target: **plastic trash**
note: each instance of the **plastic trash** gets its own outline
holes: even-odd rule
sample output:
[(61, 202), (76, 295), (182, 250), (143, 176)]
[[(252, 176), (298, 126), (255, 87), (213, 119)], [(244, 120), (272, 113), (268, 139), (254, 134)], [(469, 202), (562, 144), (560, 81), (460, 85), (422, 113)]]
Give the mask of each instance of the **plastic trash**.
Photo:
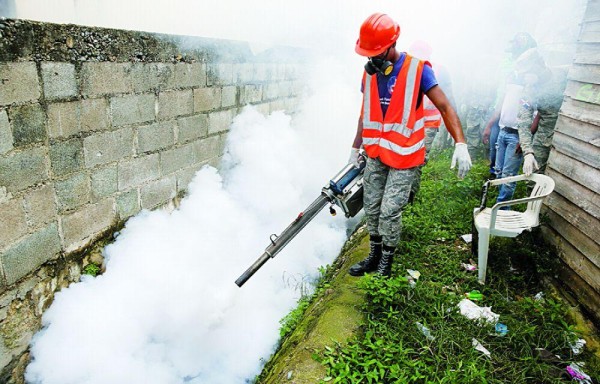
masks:
[(505, 336), (508, 332), (508, 327), (504, 324), (500, 323), (496, 323), (495, 328), (496, 334), (500, 335), (501, 336)]
[(574, 355), (578, 355), (578, 354), (582, 353), (586, 343), (586, 340), (582, 339), (579, 339), (573, 343), (570, 343), (570, 346), (572, 351)]
[(471, 243), (472, 241), (472, 235), (470, 232), (469, 234), (465, 234), (460, 237), (467, 243)]
[(591, 377), (584, 372), (581, 365), (579, 365), (583, 363), (573, 363), (566, 367), (567, 371), (574, 381), (584, 384), (593, 384)]
[(419, 271), (410, 269), (407, 269), (407, 271), (412, 278), (416, 280), (418, 280), (419, 279), (421, 275)]
[(494, 324), (498, 322), (500, 315), (495, 313), (491, 311), (491, 307), (481, 307), (476, 304), (468, 299), (464, 299), (459, 302), (458, 306), (462, 315), (472, 320), (477, 320), (484, 323), (486, 322), (492, 324)]
[(462, 268), (466, 270), (467, 271), (476, 271), (477, 269), (477, 265), (464, 263), (461, 263)]
[(483, 294), (478, 290), (472, 290), (471, 292), (465, 293), (465, 296), (469, 299), (475, 301), (479, 301), (483, 299)]
[(540, 301), (544, 300), (544, 293), (542, 292), (537, 293), (534, 297), (535, 302), (536, 301)]
[(415, 323), (417, 327), (421, 332), (428, 340), (432, 341), (436, 338), (431, 334), (430, 330), (421, 323), (419, 322), (417, 322)]
[(472, 340), (472, 344), (475, 349), (481, 352), (485, 355), (489, 357), (491, 357), (491, 355), (490, 351), (485, 348), (477, 339), (473, 338)]

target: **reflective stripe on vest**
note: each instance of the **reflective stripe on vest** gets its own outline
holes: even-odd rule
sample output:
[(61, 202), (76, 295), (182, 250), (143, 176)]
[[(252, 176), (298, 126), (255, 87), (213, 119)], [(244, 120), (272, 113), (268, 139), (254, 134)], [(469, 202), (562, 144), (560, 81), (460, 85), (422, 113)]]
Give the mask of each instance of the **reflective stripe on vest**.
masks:
[(424, 124), (425, 128), (440, 128), (442, 121), (442, 117), (440, 112), (431, 101), (427, 96), (424, 96), (424, 119), (425, 123)]
[(422, 103), (417, 110), (416, 104), (419, 93), (423, 63), (419, 60), (406, 55), (405, 60), (398, 74), (396, 81), (396, 87), (404, 85), (404, 89), (396, 88), (391, 98), (385, 118), (382, 117), (381, 107), (377, 88), (376, 75), (365, 75), (364, 82), (362, 119), (363, 127), (363, 145), (369, 157), (380, 157), (381, 161), (394, 168), (410, 168), (423, 163), (424, 159), (424, 151), (419, 152), (424, 146), (424, 135), (425, 119)]

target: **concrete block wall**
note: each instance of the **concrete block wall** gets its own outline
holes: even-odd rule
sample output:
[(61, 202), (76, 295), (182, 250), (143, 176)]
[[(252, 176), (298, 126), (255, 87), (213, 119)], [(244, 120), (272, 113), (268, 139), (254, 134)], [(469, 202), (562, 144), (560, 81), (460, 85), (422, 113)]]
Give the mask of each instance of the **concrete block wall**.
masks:
[(195, 172), (206, 164), (217, 166), (222, 155), (230, 123), (246, 104), (254, 104), (264, 113), (282, 109), (293, 110), (302, 89), (301, 71), (298, 62), (261, 61), (251, 54), (245, 43), (185, 38), (187, 50), (181, 48), (181, 37), (0, 19), (4, 39), (0, 44), (0, 356), (0, 382), (19, 382), (13, 376), (18, 371), (31, 336), (39, 326), (41, 313), (51, 302), (55, 291), (78, 279), (85, 260), (85, 250), (142, 209), (153, 209), (169, 204), (184, 193)]

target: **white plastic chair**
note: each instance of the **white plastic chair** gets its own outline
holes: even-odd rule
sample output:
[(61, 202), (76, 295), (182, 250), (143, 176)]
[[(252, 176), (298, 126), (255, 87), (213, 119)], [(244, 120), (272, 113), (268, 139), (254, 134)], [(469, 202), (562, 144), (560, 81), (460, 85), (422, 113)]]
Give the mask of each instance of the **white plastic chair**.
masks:
[[(554, 180), (548, 176), (534, 173), (529, 176), (520, 175), (493, 180), (488, 180), (484, 185), (481, 206), (474, 209), (473, 224), (478, 236), (477, 248), (478, 256), (478, 279), (481, 284), (485, 283), (490, 236), (515, 237), (525, 230), (530, 230), (539, 225), (539, 216), (542, 200), (553, 191), (555, 184)], [(496, 203), (492, 208), (485, 207), (486, 203), (487, 188), (516, 181), (529, 180), (536, 182), (529, 197)], [(499, 210), (503, 206), (527, 203), (527, 209), (523, 212), (511, 210)], [(473, 233), (473, 240), (475, 240), (476, 233)]]

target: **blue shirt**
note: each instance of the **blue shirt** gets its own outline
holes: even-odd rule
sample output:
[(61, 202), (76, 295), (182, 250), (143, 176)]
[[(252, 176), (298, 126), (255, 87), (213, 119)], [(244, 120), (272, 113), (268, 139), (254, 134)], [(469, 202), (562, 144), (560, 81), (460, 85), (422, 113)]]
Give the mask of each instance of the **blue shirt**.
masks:
[[(397, 77), (401, 67), (404, 62), (407, 53), (402, 52), (398, 60), (394, 65), (394, 69), (390, 75), (386, 76), (380, 73), (377, 73), (377, 77), (378, 89), (383, 116), (386, 114), (396, 82)], [(422, 101), (422, 96), (433, 87), (439, 84), (430, 65), (424, 65), (420, 84), (419, 97), (417, 101), (417, 107)], [(361, 86), (361, 93), (364, 89), (364, 83)]]

